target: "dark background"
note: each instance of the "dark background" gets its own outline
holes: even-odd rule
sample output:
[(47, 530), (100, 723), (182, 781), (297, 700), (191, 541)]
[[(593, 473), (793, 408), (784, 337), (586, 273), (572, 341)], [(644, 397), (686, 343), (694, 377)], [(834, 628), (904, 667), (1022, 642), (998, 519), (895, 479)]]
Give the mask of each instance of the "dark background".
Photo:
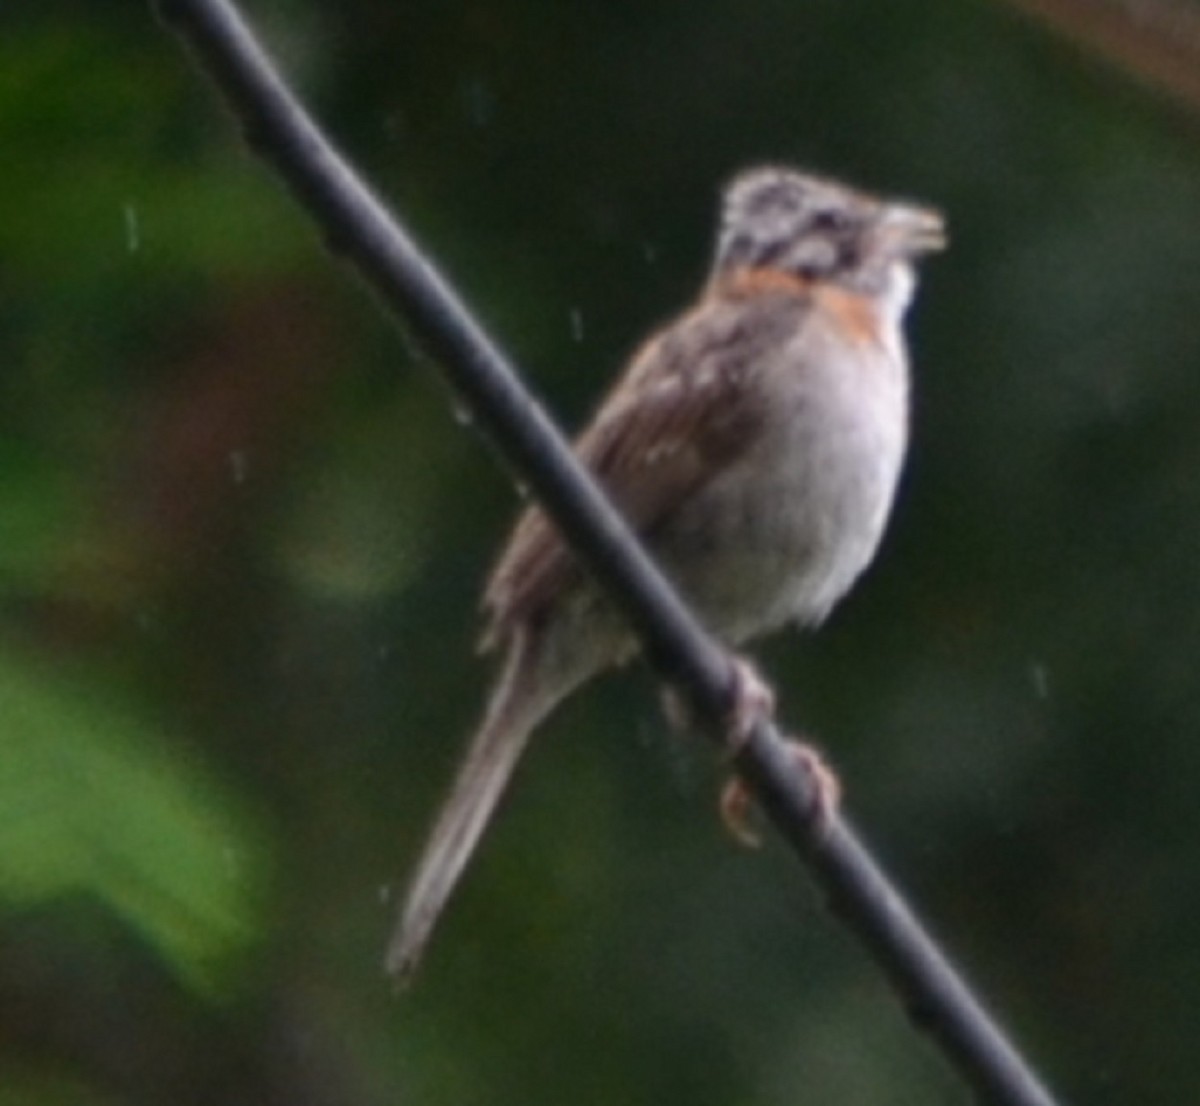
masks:
[[(488, 667), (473, 655), (477, 588), (516, 504), (509, 484), (420, 361), (239, 142), (234, 124), (144, 4), (44, 3), (0, 16), (0, 1101), (43, 1103), (960, 1103), (967, 1098), (780, 846), (741, 851), (713, 816), (721, 772), (708, 747), (665, 732), (645, 674), (610, 678), (577, 698), (545, 729), (410, 994), (394, 998), (379, 971), (395, 899), (483, 695)], [(916, 367), (914, 443), (894, 522), (877, 565), (819, 636), (784, 635), (758, 651), (791, 720), (815, 734), (844, 778), (849, 812), (1053, 1085), (1073, 1103), (1180, 1104), (1200, 1080), (1200, 329), (1200, 133), (1191, 113), (1000, 3), (843, 0), (478, 0), (474, 3), (260, 0), (249, 11), (302, 94), (436, 256), (553, 410), (575, 427), (643, 332), (684, 305), (704, 276), (720, 182), (746, 163), (781, 160), (937, 204), (949, 214), (953, 248), (929, 264), (910, 327)]]

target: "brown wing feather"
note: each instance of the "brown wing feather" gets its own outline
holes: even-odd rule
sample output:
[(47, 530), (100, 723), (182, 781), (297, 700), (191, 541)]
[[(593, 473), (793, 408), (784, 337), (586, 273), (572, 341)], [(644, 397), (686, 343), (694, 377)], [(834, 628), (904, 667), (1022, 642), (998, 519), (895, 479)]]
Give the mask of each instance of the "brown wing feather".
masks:
[[(777, 346), (803, 320), (808, 301), (793, 288), (764, 292), (760, 289), (716, 295), (657, 334), (636, 355), (626, 373), (573, 448), (601, 484), (619, 511), (639, 535), (653, 530), (676, 506), (740, 455), (765, 412), (756, 400), (761, 391), (751, 385), (755, 374), (762, 371), (763, 353)], [(505, 639), (512, 625), (534, 618), (579, 575), (573, 556), (541, 509), (535, 506), (524, 510), (490, 578), (482, 603), (490, 619), (481, 643), (485, 649)]]

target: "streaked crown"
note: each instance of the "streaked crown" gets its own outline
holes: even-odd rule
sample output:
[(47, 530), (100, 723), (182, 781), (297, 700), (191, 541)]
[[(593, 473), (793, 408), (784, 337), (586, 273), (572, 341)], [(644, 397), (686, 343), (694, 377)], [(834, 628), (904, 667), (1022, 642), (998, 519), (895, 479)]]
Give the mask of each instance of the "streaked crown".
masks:
[(764, 167), (743, 172), (730, 183), (724, 194), (722, 217), (713, 272), (714, 278), (734, 268), (770, 267), (811, 279), (829, 279), (870, 291), (884, 285), (894, 264), (907, 265), (918, 256), (946, 245), (943, 218), (931, 209), (896, 201), (885, 201), (836, 182), (781, 167)]

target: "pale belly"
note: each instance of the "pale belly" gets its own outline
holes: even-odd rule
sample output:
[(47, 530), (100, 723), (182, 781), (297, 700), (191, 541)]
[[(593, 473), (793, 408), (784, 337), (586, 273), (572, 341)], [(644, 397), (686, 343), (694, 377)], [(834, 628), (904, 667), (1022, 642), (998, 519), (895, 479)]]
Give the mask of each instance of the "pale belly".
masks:
[(793, 621), (809, 624), (821, 621), (872, 560), (885, 528), (905, 452), (907, 432), (907, 376), (905, 363), (878, 346), (829, 362), (841, 366), (838, 375), (800, 380), (781, 395), (770, 435), (712, 483), (656, 535), (655, 546), (665, 569), (695, 606), (710, 629), (733, 644)]

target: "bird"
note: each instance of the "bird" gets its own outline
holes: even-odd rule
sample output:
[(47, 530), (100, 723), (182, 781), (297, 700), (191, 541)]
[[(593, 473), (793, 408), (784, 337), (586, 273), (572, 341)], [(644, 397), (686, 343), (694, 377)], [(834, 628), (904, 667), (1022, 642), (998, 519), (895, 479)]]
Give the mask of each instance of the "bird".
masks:
[[(695, 303), (654, 333), (638, 349), (573, 446), (574, 452), (709, 631), (730, 648), (789, 625), (819, 626), (873, 559), (889, 516), (907, 447), (910, 376), (903, 321), (916, 289), (915, 261), (946, 244), (944, 217), (930, 206), (879, 197), (832, 179), (779, 164), (743, 170), (724, 187), (712, 266)], [(584, 570), (542, 509), (533, 503), (522, 510), (484, 589), (481, 650), (501, 654), (498, 672), (480, 722), (411, 878), (386, 955), (386, 971), (401, 985), (410, 981), (446, 904), (538, 725), (582, 684), (637, 654), (637, 642), (621, 615)]]

